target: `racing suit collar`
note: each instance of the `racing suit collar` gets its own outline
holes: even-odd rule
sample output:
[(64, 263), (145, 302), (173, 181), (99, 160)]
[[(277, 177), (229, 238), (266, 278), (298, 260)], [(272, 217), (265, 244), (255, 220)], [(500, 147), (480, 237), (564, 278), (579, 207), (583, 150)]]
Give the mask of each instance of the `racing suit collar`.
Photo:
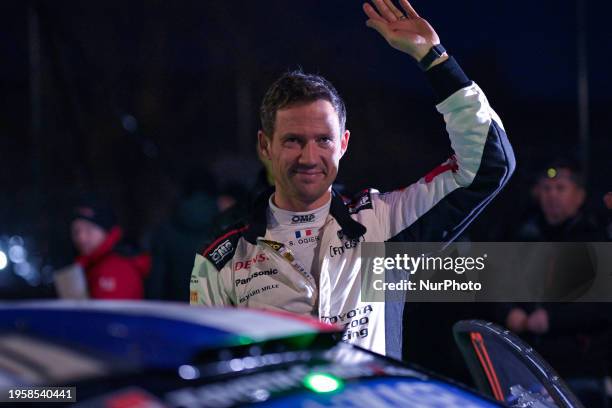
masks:
[(365, 226), (353, 219), (350, 215), (349, 210), (342, 197), (339, 193), (332, 189), (332, 197), (330, 209), (330, 213), (337, 221), (341, 227), (344, 235), (351, 239), (356, 239), (365, 234), (367, 230)]
[[(267, 222), (267, 210), (270, 197), (274, 190), (273, 186), (259, 195), (256, 199), (252, 208), (249, 220), (249, 227), (244, 234), (245, 239), (252, 244), (256, 245), (258, 237), (264, 237), (266, 232)], [(332, 195), (330, 207), (330, 215), (335, 218), (342, 229), (344, 235), (351, 239), (357, 239), (366, 233), (366, 227), (352, 218), (346, 205), (341, 195), (332, 188)]]

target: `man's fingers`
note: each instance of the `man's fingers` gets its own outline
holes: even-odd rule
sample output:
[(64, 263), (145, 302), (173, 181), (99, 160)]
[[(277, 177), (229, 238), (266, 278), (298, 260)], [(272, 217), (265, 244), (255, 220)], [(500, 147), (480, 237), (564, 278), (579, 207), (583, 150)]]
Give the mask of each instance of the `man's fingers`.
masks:
[(383, 19), (369, 3), (364, 3), (363, 5), (363, 9), (366, 14), (371, 20), (375, 20), (383, 22), (387, 21)]
[(399, 0), (400, 4), (404, 10), (405, 10), (408, 15), (408, 18), (420, 18), (419, 14), (418, 14), (407, 0)]
[(386, 5), (391, 11), (397, 19), (401, 19), (399, 18), (404, 17), (404, 13), (401, 11), (394, 5), (392, 0), (383, 0)]
[(398, 19), (389, 8), (385, 3), (383, 0), (373, 0), (375, 6), (381, 16), (388, 22), (392, 22), (397, 20)]
[(366, 21), (366, 25), (371, 28), (373, 28), (377, 31), (385, 38), (387, 38), (390, 33), (390, 30), (386, 21), (377, 20), (371, 19), (370, 19)]

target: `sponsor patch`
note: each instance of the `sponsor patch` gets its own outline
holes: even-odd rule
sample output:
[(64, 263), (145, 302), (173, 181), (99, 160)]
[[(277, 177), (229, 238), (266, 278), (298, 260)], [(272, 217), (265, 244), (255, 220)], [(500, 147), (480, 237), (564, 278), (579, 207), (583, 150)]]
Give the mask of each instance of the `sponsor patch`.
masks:
[(365, 209), (371, 209), (373, 208), (372, 204), (371, 195), (369, 190), (365, 190), (356, 196), (348, 205), (348, 209), (350, 214), (355, 214)]
[(244, 228), (232, 230), (218, 239), (203, 252), (204, 257), (214, 264), (219, 271), (224, 267), (227, 262), (231, 260), (235, 253), (241, 236), (242, 236), (241, 232), (247, 228), (245, 226)]
[(308, 237), (313, 235), (313, 233), (312, 229), (304, 229), (306, 230), (301, 230), (295, 231), (295, 238), (298, 239), (302, 238), (303, 237)]
[(249, 283), (252, 279), (262, 276), (269, 276), (278, 274), (278, 269), (274, 268), (271, 268), (271, 269), (259, 271), (252, 272), (249, 276), (243, 279), (239, 278), (235, 280), (235, 286), (245, 285)]
[(265, 292), (279, 288), (279, 284), (272, 284), (251, 291), (244, 296), (239, 298), (239, 303), (244, 303), (248, 301), (251, 297), (259, 295)]
[(336, 246), (330, 245), (329, 249), (330, 257), (334, 257), (335, 256), (344, 254), (346, 250), (350, 250), (356, 248), (360, 241), (365, 241), (365, 239), (362, 235), (359, 239), (352, 239), (344, 241), (341, 246)]
[(229, 260), (231, 260), (236, 250), (239, 240), (242, 235), (242, 232), (246, 230), (249, 226), (245, 226), (240, 228), (232, 230), (222, 236), (213, 242), (207, 249), (203, 251), (203, 255), (211, 262), (214, 264), (217, 270), (221, 270)]
[(373, 305), (367, 305), (346, 311), (334, 316), (322, 316), (321, 321), (330, 324), (341, 325), (344, 331), (342, 339), (344, 341), (351, 342), (361, 338), (369, 337), (369, 328), (370, 316), (373, 311)]
[(210, 256), (215, 263), (216, 263), (220, 262), (231, 253), (233, 249), (233, 245), (229, 239), (223, 241), (217, 248), (210, 253)]
[(291, 220), (292, 224), (309, 223), (313, 222), (315, 219), (315, 214), (309, 214), (305, 215), (294, 215)]
[(244, 269), (249, 269), (259, 263), (264, 262), (268, 260), (268, 258), (264, 253), (260, 253), (250, 259), (237, 261), (234, 264), (234, 271), (238, 271)]

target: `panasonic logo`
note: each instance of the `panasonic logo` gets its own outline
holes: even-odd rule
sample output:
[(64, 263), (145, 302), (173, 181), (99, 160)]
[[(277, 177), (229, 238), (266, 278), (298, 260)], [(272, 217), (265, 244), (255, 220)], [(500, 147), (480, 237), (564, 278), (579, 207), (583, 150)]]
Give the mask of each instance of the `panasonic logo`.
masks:
[(269, 269), (267, 270), (254, 272), (250, 274), (247, 278), (243, 279), (237, 279), (235, 280), (235, 284), (236, 286), (245, 285), (249, 282), (254, 278), (256, 278), (260, 276), (267, 276), (274, 275), (278, 273), (278, 269), (273, 268), (275, 269)]

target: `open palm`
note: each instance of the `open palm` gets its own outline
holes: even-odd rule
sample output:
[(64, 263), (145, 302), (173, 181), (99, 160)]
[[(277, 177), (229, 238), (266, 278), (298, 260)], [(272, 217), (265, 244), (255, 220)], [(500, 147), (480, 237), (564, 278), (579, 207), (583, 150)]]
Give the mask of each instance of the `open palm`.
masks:
[(369, 18), (366, 23), (370, 27), (376, 29), (387, 41), (391, 46), (399, 50), (407, 53), (419, 61), (424, 57), (432, 46), (440, 43), (439, 37), (435, 31), (425, 19), (421, 18), (407, 0), (398, 0), (404, 11), (399, 10), (390, 0), (373, 0), (376, 9), (368, 3), (363, 4), (364, 11)]

